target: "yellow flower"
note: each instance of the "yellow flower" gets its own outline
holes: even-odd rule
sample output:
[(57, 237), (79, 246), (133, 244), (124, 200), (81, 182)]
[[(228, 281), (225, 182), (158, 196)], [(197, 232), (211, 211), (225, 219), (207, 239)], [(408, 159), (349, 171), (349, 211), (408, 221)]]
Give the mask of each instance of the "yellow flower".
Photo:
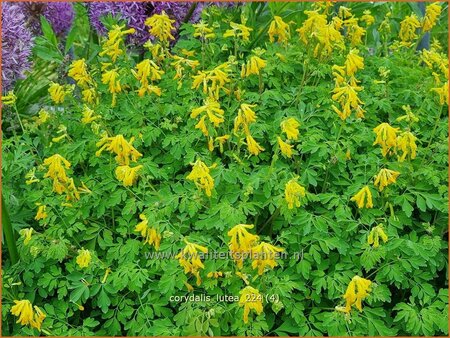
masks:
[(410, 159), (415, 159), (416, 157), (417, 146), (415, 142), (417, 138), (410, 132), (408, 130), (407, 132), (403, 132), (397, 139), (397, 148), (403, 152), (402, 156), (399, 157), (399, 162), (403, 162), (409, 154)]
[(277, 137), (278, 143), (282, 154), (286, 157), (291, 158), (293, 153), (292, 146), (293, 148), (293, 146), (285, 142), (279, 137)]
[(32, 323), (33, 321), (33, 314), (34, 316), (32, 305), (30, 301), (28, 300), (14, 300), (15, 305), (11, 307), (10, 311), (14, 316), (19, 317), (16, 323), (20, 323), (22, 325), (27, 325)]
[(385, 158), (391, 148), (397, 146), (397, 133), (399, 130), (399, 128), (394, 128), (387, 123), (382, 123), (372, 130), (376, 133), (376, 139), (373, 145), (379, 144), (382, 148), (382, 154)]
[(285, 199), (288, 205), (288, 209), (293, 209), (295, 204), (296, 207), (300, 207), (301, 203), (300, 202), (300, 198), (304, 198), (306, 195), (306, 191), (304, 187), (299, 184), (298, 183), (296, 178), (295, 178), (293, 179), (292, 179), (286, 184), (285, 189)]
[(402, 42), (408, 43), (417, 38), (416, 30), (421, 26), (419, 21), (416, 15), (412, 14), (411, 16), (406, 16), (404, 20), (400, 23), (400, 29), (399, 36)]
[(206, 40), (206, 39), (210, 39), (215, 37), (215, 33), (214, 33), (212, 28), (210, 28), (202, 19), (199, 23), (195, 24), (193, 24), (194, 29), (195, 29), (193, 37), (199, 37)]
[(248, 317), (250, 310), (254, 310), (259, 316), (263, 311), (263, 305), (262, 303), (263, 297), (258, 290), (253, 288), (249, 286), (247, 286), (242, 290), (240, 292), (241, 295), (238, 303), (240, 307), (244, 306), (244, 312), (243, 317), (244, 323), (248, 323)]
[(203, 115), (200, 119), (198, 123), (195, 125), (195, 129), (199, 129), (205, 136), (207, 136), (209, 135), (207, 127), (205, 123), (206, 115)]
[(347, 35), (350, 41), (351, 46), (356, 46), (361, 44), (362, 42), (362, 38), (365, 34), (366, 32), (364, 28), (359, 26), (356, 22), (355, 23), (349, 26), (348, 27)]
[(119, 75), (117, 68), (104, 72), (102, 75), (102, 83), (104, 84), (108, 84), (109, 92), (113, 94), (121, 92), (122, 88), (121, 86), (120, 79), (118, 79)]
[(116, 154), (116, 161), (121, 165), (130, 165), (130, 160), (135, 163), (143, 155), (135, 149), (132, 145), (134, 138), (133, 136), (128, 142), (121, 134), (113, 137), (107, 137), (106, 135), (98, 142), (97, 142), (96, 146), (101, 148), (95, 153), (97, 157), (101, 155), (102, 151), (106, 149), (108, 151), (112, 152)]
[(95, 115), (95, 113), (93, 110), (86, 106), (84, 106), (84, 109), (82, 113), (83, 115), (81, 122), (84, 124), (88, 124), (92, 122), (101, 118), (101, 116), (99, 115)]
[(246, 65), (243, 64), (242, 67), (241, 77), (247, 77), (253, 74), (257, 75), (260, 74), (260, 70), (266, 67), (267, 62), (259, 57), (260, 56), (256, 56), (252, 55)]
[(9, 91), (7, 94), (7, 95), (1, 97), (2, 104), (7, 105), (14, 105), (17, 99), (13, 91)]
[(66, 192), (67, 192), (66, 200), (68, 201), (75, 200), (79, 200), (80, 198), (79, 192), (74, 183), (73, 177), (68, 180), (67, 188)]
[(371, 191), (370, 190), (368, 186), (366, 185), (353, 196), (350, 200), (356, 202), (356, 203), (359, 209), (364, 208), (364, 203), (366, 208), (373, 208), (372, 197)]
[(298, 140), (299, 132), (298, 128), (301, 124), (294, 118), (289, 118), (285, 120), (280, 124), (282, 130), (286, 135), (289, 141), (290, 140)]
[(35, 220), (39, 220), (47, 218), (48, 214), (47, 216), (46, 209), (46, 205), (40, 205), (38, 208), (37, 215), (36, 213)]
[(380, 191), (381, 191), (387, 186), (396, 182), (397, 177), (401, 174), (399, 172), (387, 169), (381, 169), (379, 173), (376, 175), (374, 185), (377, 186)]
[(141, 220), (141, 222), (137, 224), (135, 229), (134, 231), (140, 232), (142, 237), (145, 239), (143, 244), (147, 243), (154, 246), (156, 250), (159, 250), (161, 239), (161, 235), (155, 228), (151, 227), (148, 226), (148, 221), (147, 217), (143, 214), (140, 214), (139, 217)]
[(105, 273), (101, 281), (102, 284), (105, 284), (108, 276), (110, 274), (112, 270), (109, 268), (108, 267), (105, 271)]
[(245, 229), (252, 229), (255, 225), (239, 224), (228, 231), (227, 235), (230, 237), (229, 247), (231, 254), (233, 258), (236, 262), (239, 268), (242, 268), (244, 259), (250, 255), (253, 246), (255, 246), (259, 238), (259, 236), (250, 233)]
[(188, 66), (192, 69), (194, 69), (200, 65), (199, 61), (195, 60), (191, 60), (175, 55), (173, 57), (175, 61), (170, 64), (175, 67), (176, 73), (173, 79), (181, 79), (183, 76), (184, 66)]
[(371, 25), (375, 22), (375, 18), (371, 15), (371, 11), (370, 10), (366, 10), (363, 12), (363, 16), (360, 17), (361, 21), (365, 22), (366, 26), (370, 26)]
[(82, 91), (82, 100), (85, 102), (89, 104), (93, 104), (98, 103), (97, 93), (95, 88), (87, 88)]
[(213, 137), (209, 137), (208, 142), (208, 150), (211, 152), (213, 152), (214, 148), (214, 141)]
[(46, 110), (42, 109), (39, 112), (38, 117), (34, 118), (36, 119), (36, 125), (38, 126), (43, 124), (47, 122), (51, 116)]
[(191, 173), (185, 178), (194, 182), (198, 188), (203, 189), (208, 197), (211, 197), (212, 191), (214, 187), (214, 180), (209, 173), (211, 167), (212, 168), (216, 166), (208, 167), (199, 159), (194, 163)]
[(265, 150), (264, 147), (263, 149), (249, 133), (246, 137), (246, 141), (249, 153), (256, 156), (260, 154), (259, 153)]
[(24, 228), (26, 229), (21, 229), (19, 232), (23, 239), (24, 245), (27, 245), (30, 241), (32, 237), (33, 231), (34, 231), (33, 228)]
[(276, 258), (278, 258), (278, 254), (285, 249), (276, 247), (268, 243), (262, 242), (260, 244), (255, 246), (251, 249), (252, 253), (252, 269), (258, 269), (258, 275), (262, 275), (266, 266), (273, 268), (277, 266)]
[(38, 182), (40, 181), (35, 175), (36, 168), (34, 166), (33, 168), (29, 170), (25, 176), (26, 180), (26, 185), (32, 185), (30, 184)]
[(65, 97), (67, 93), (65, 89), (62, 85), (52, 82), (49, 87), (48, 91), (54, 103), (59, 104), (64, 102)]
[(440, 100), (440, 104), (442, 105), (447, 104), (448, 106), (449, 102), (449, 94), (448, 81), (444, 83), (445, 84), (441, 87), (433, 88), (431, 90), (437, 93), (438, 93)]
[(149, 50), (152, 55), (152, 57), (155, 61), (159, 62), (164, 60), (166, 57), (164, 50), (161, 44), (159, 43), (152, 44), (151, 40), (148, 40), (143, 46)]
[[(227, 89), (223, 86), (231, 81), (228, 76), (231, 71), (230, 64), (227, 62), (219, 65), (213, 69), (208, 71), (198, 71), (197, 75), (192, 76), (193, 80), (192, 89), (198, 89), (202, 85), (204, 94), (209, 91), (212, 93), (216, 93), (216, 98), (220, 89)], [(211, 87), (207, 87), (209, 82), (211, 82)]]
[(224, 111), (220, 108), (220, 104), (214, 98), (210, 97), (209, 97), (204, 101), (204, 105), (200, 107), (193, 109), (190, 116), (191, 118), (195, 118), (202, 113), (206, 113), (206, 116), (208, 116), (210, 122), (216, 127), (218, 127), (221, 123), (225, 122), (223, 117)]
[(207, 275), (208, 278), (214, 278), (216, 279), (223, 276), (223, 273), (220, 271), (212, 271), (214, 272), (209, 272)]
[(137, 182), (138, 176), (138, 172), (142, 169), (143, 165), (139, 165), (135, 167), (131, 167), (127, 165), (121, 165), (116, 168), (115, 173), (118, 180), (122, 182), (125, 187), (130, 186), (131, 186)]
[(206, 247), (198, 245), (194, 243), (191, 243), (185, 240), (186, 246), (174, 257), (179, 260), (179, 264), (184, 268), (184, 273), (190, 273), (196, 277), (196, 282), (197, 286), (200, 286), (201, 282), (200, 274), (199, 270), (204, 269), (204, 266), (201, 260), (202, 256), (197, 252), (199, 251), (205, 253), (209, 252)]
[(186, 282), (183, 282), (186, 287), (188, 291), (189, 292), (193, 292), (194, 290), (193, 286), (190, 284)]
[(174, 24), (175, 20), (170, 19), (164, 11), (160, 14), (155, 14), (145, 20), (145, 25), (150, 27), (149, 31), (151, 35), (155, 36), (161, 41), (165, 43), (169, 40), (173, 40), (175, 39), (171, 33), (174, 29), (173, 22)]
[(225, 135), (217, 137), (215, 139), (219, 144), (220, 153), (223, 153), (223, 146), (228, 139), (229, 139), (230, 135)]
[(358, 276), (354, 276), (349, 284), (345, 293), (343, 297), (346, 301), (346, 307), (336, 307), (337, 310), (347, 313), (351, 312), (351, 307), (354, 306), (360, 311), (362, 311), (362, 300), (369, 295), (371, 289), (370, 287), (372, 282), (370, 280), (362, 278)]
[(102, 50), (98, 55), (101, 56), (108, 55), (114, 63), (120, 55), (124, 53), (124, 51), (121, 47), (121, 44), (123, 44), (123, 36), (135, 33), (135, 29), (131, 28), (130, 29), (126, 29), (125, 25), (120, 26), (115, 24), (108, 33), (108, 38), (102, 46)]
[(351, 50), (347, 56), (345, 64), (347, 76), (353, 76), (356, 72), (359, 69), (363, 69), (364, 67), (364, 61), (363, 57), (359, 56), (359, 51), (356, 49), (351, 49)]
[(35, 306), (34, 307), (35, 313), (33, 317), (33, 321), (30, 323), (32, 327), (38, 329), (40, 332), (42, 323), (46, 317), (46, 315), (39, 307)]
[(346, 83), (342, 86), (338, 86), (334, 88), (332, 99), (337, 102), (341, 105), (342, 110), (338, 109), (335, 105), (332, 106), (333, 110), (337, 113), (342, 120), (344, 120), (350, 116), (352, 109), (356, 109), (356, 117), (364, 117), (364, 110), (360, 107), (363, 103), (358, 96), (358, 92), (364, 88), (357, 85), (356, 79), (352, 78), (349, 83)]
[(87, 67), (85, 60), (86, 59), (78, 59), (80, 60), (73, 61), (69, 68), (68, 75), (74, 79), (80, 87), (85, 88), (86, 88), (94, 82), (88, 72)]
[(281, 17), (277, 16), (274, 16), (274, 18), (269, 27), (268, 33), (269, 35), (270, 42), (274, 42), (275, 40), (275, 36), (279, 37), (278, 38), (278, 42), (283, 44), (285, 45), (287, 44), (290, 37), (290, 28), (288, 24), (283, 21)]
[(43, 165), (48, 166), (48, 170), (44, 177), (44, 178), (49, 177), (54, 180), (54, 191), (61, 194), (64, 189), (60, 189), (58, 184), (68, 183), (68, 178), (66, 174), (65, 169), (70, 168), (71, 164), (65, 158), (58, 154), (51, 155), (51, 157), (44, 159)]
[(380, 237), (385, 244), (388, 240), (388, 237), (384, 231), (383, 226), (384, 225), (380, 224), (371, 229), (367, 240), (368, 244), (373, 246), (375, 248), (379, 247), (379, 239)]
[(239, 111), (238, 109), (238, 114), (234, 122), (234, 132), (238, 132), (239, 128), (242, 126), (246, 134), (250, 134), (248, 127), (250, 124), (256, 121), (256, 113), (251, 109), (257, 106), (255, 105), (245, 104), (241, 104)]
[(80, 268), (84, 268), (88, 267), (91, 261), (91, 255), (90, 251), (85, 249), (80, 249), (82, 250), (78, 250), (78, 255), (76, 259), (76, 262)]
[(164, 72), (160, 67), (151, 60), (145, 58), (143, 61), (136, 65), (136, 71), (132, 70), (133, 75), (139, 80), (142, 86), (147, 86), (149, 83), (148, 79), (150, 78), (150, 81), (154, 81), (161, 80), (161, 77)]
[(231, 29), (227, 30), (224, 34), (223, 36), (224, 38), (231, 37), (241, 38), (244, 42), (248, 42), (249, 41), (250, 33), (254, 29), (248, 27), (243, 24), (233, 23), (235, 22), (230, 22)]
[(438, 3), (433, 3), (426, 7), (425, 16), (423, 20), (422, 29), (423, 33), (431, 30), (436, 24), (439, 17), (441, 13), (442, 8), (441, 7)]

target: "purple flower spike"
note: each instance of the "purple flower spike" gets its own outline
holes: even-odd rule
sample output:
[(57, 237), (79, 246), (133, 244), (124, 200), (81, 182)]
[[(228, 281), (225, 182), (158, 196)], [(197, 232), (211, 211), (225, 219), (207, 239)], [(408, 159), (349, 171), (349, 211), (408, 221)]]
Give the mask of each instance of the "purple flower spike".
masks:
[(4, 92), (10, 90), (16, 80), (24, 77), (24, 72), (31, 67), (31, 63), (29, 59), (31, 53), (33, 41), (31, 31), (27, 28), (26, 23), (25, 16), (19, 5), (14, 3), (4, 2), (3, 4), (2, 21), (2, 91)]

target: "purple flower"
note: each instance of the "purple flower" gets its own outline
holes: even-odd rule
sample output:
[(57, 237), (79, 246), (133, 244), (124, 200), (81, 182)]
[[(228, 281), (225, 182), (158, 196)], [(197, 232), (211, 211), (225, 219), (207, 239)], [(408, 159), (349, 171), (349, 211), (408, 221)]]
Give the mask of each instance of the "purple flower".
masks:
[(104, 16), (110, 14), (113, 16), (117, 16), (126, 21), (128, 26), (133, 28), (137, 31), (130, 36), (129, 42), (134, 42), (140, 44), (145, 43), (150, 37), (147, 29), (145, 25), (145, 19), (151, 15), (151, 10), (149, 3), (143, 2), (91, 2), (89, 5), (89, 15), (91, 24), (95, 29), (99, 35), (104, 35), (107, 31), (100, 19)]
[(32, 2), (23, 2), (19, 4), (27, 18), (27, 23), (35, 35), (42, 34), (40, 23), (40, 15), (43, 15), (51, 25), (56, 35), (63, 36), (69, 32), (74, 18), (74, 12), (73, 5), (68, 2), (44, 2), (40, 3)]
[[(159, 14), (163, 11), (170, 17), (175, 20), (175, 27), (178, 28), (183, 22), (187, 17), (190, 13), (189, 22), (196, 22), (199, 20), (204, 4), (199, 2), (195, 3), (196, 2), (151, 2), (154, 7), (153, 13)], [(195, 5), (194, 11), (190, 14), (191, 6)]]
[(2, 86), (3, 91), (10, 90), (16, 80), (24, 77), (24, 72), (30, 68), (31, 64), (29, 58), (31, 54), (33, 40), (31, 31), (27, 28), (26, 23), (25, 16), (19, 5), (14, 3), (4, 2), (3, 4), (2, 21)]

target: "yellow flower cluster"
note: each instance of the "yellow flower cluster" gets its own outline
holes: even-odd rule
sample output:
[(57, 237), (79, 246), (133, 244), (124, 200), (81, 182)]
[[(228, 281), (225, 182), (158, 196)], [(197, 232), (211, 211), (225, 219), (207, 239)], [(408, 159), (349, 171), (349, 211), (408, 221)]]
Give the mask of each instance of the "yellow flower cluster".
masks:
[(218, 98), (220, 89), (226, 90), (225, 85), (231, 81), (229, 78), (229, 73), (231, 72), (230, 63), (226, 62), (219, 65), (213, 69), (208, 71), (198, 71), (197, 75), (192, 76), (193, 80), (192, 89), (198, 89), (202, 84), (203, 93), (207, 93), (217, 99)]
[(415, 142), (417, 138), (408, 130), (403, 132), (399, 135), (397, 135), (399, 128), (395, 128), (391, 126), (387, 123), (382, 123), (373, 130), (376, 134), (376, 139), (374, 145), (378, 144), (382, 147), (381, 151), (383, 156), (386, 157), (390, 153), (392, 153), (392, 148), (395, 152), (402, 151), (402, 155), (398, 157), (399, 162), (403, 162), (408, 155), (410, 159), (416, 158), (417, 146)]
[(123, 44), (124, 46), (124, 36), (135, 33), (135, 29), (131, 28), (130, 29), (126, 29), (125, 25), (120, 26), (115, 24), (108, 33), (108, 37), (102, 46), (102, 50), (99, 54), (100, 57), (106, 55), (113, 61), (111, 62), (116, 62), (117, 58), (124, 53)]
[(448, 76), (449, 75), (448, 64), (448, 57), (440, 52), (439, 49), (442, 48), (438, 45), (432, 45), (430, 50), (423, 49), (421, 55), (421, 59), (433, 72), (434, 79), (437, 87), (430, 89), (439, 95), (440, 105), (449, 104)]
[(368, 208), (373, 208), (372, 195), (372, 194), (368, 186), (366, 185), (351, 198), (350, 200), (356, 202), (357, 205), (360, 209), (365, 207)]
[(67, 95), (71, 94), (73, 90), (73, 86), (69, 85), (64, 85), (64, 86), (54, 82), (52, 82), (49, 87), (48, 91), (52, 100), (55, 104), (61, 104), (64, 102), (66, 95)]
[(352, 49), (347, 56), (344, 66), (335, 65), (332, 67), (333, 71), (333, 75), (335, 78), (335, 86), (333, 93), (332, 99), (340, 105), (340, 109), (333, 104), (332, 108), (339, 116), (343, 120), (347, 119), (351, 114), (352, 110), (355, 110), (357, 118), (363, 118), (365, 110), (362, 107), (363, 103), (358, 96), (358, 93), (364, 89), (358, 85), (359, 81), (354, 76), (357, 70), (364, 68), (363, 58), (359, 55), (359, 51), (355, 49)]
[(296, 119), (291, 117), (286, 119), (282, 121), (280, 125), (282, 132), (286, 134), (287, 142), (283, 140), (280, 136), (277, 137), (277, 141), (282, 155), (288, 158), (291, 158), (293, 154), (293, 145), (289, 144), (290, 140), (298, 140), (299, 132), (298, 128), (300, 124)]
[(256, 113), (251, 109), (256, 107), (256, 105), (242, 103), (239, 108), (237, 116), (234, 121), (234, 133), (238, 133), (241, 129), (244, 133), (246, 138), (246, 142), (249, 153), (256, 156), (265, 149), (261, 147), (253, 137), (251, 134), (249, 126), (257, 120)]
[(178, 79), (178, 89), (182, 87), (183, 72), (185, 71), (185, 67), (189, 67), (193, 70), (200, 65), (199, 61), (195, 60), (191, 60), (180, 56), (174, 55), (173, 58), (175, 61), (170, 64), (174, 66), (176, 73), (173, 79)]
[(152, 82), (161, 80), (161, 75), (164, 74), (164, 71), (160, 69), (160, 67), (151, 60), (145, 58), (143, 61), (136, 65), (136, 71), (132, 70), (133, 74), (140, 83), (142, 85), (138, 91), (138, 95), (142, 97), (146, 93), (150, 94), (153, 93), (160, 97), (161, 94), (161, 89), (158, 87), (149, 83), (149, 79)]
[(144, 244), (147, 243), (154, 246), (156, 250), (159, 250), (161, 239), (161, 234), (153, 227), (149, 227), (147, 218), (144, 214), (140, 214), (139, 217), (141, 220), (141, 222), (137, 224), (134, 231), (139, 232), (144, 239)]
[(254, 310), (259, 316), (263, 311), (263, 306), (262, 302), (263, 298), (261, 294), (260, 294), (258, 290), (250, 286), (246, 286), (243, 290), (240, 291), (240, 297), (238, 305), (241, 307), (244, 307), (243, 319), (246, 324), (248, 323), (248, 317), (250, 310)]
[(145, 20), (145, 25), (150, 27), (149, 31), (151, 35), (156, 37), (165, 44), (167, 44), (169, 40), (173, 40), (175, 39), (171, 32), (174, 30), (173, 22), (174, 24), (175, 20), (170, 19), (166, 13), (163, 10), (161, 14), (155, 14)]
[(265, 68), (267, 63), (266, 61), (261, 58), (257, 55), (252, 55), (246, 64), (242, 64), (241, 72), (241, 76), (242, 78), (247, 77), (253, 74), (257, 75), (261, 75), (260, 74), (261, 69)]
[(92, 257), (90, 251), (85, 249), (82, 249), (78, 250), (78, 255), (76, 259), (76, 262), (80, 268), (87, 268), (89, 265), (91, 261)]
[(96, 145), (101, 148), (95, 153), (98, 158), (104, 150), (117, 154), (115, 158), (118, 164), (118, 166), (115, 171), (117, 179), (122, 182), (124, 186), (131, 186), (137, 182), (138, 176), (138, 172), (143, 168), (142, 164), (135, 167), (129, 167), (130, 161), (135, 162), (143, 155), (135, 149), (132, 145), (134, 138), (133, 136), (128, 142), (121, 134), (116, 136), (109, 137), (105, 133), (101, 140)]
[(252, 234), (246, 230), (248, 229), (252, 229), (255, 225), (239, 224), (230, 229), (227, 234), (230, 238), (229, 247), (232, 256), (238, 267), (242, 269), (244, 260), (248, 257), (250, 257), (252, 261), (252, 268), (258, 270), (258, 275), (262, 275), (266, 267), (270, 267), (272, 269), (277, 266), (276, 260), (278, 253), (284, 251), (284, 249), (276, 247), (268, 243), (264, 242), (258, 243), (260, 237)]
[(46, 205), (38, 205), (38, 209), (37, 213), (35, 217), (35, 220), (39, 220), (47, 218), (48, 215), (46, 211)]
[(48, 170), (44, 177), (44, 178), (49, 177), (53, 180), (53, 191), (59, 194), (66, 193), (66, 200), (70, 201), (73, 200), (78, 200), (80, 197), (78, 189), (75, 187), (73, 178), (69, 178), (66, 173), (66, 169), (69, 169), (72, 164), (59, 154), (55, 154), (50, 157), (45, 159), (44, 160), (43, 165), (48, 166)]
[(373, 246), (375, 248), (379, 247), (379, 239), (381, 238), (384, 243), (388, 242), (388, 237), (384, 231), (383, 226), (384, 225), (380, 224), (371, 229), (367, 240), (368, 244)]
[(195, 37), (199, 37), (204, 40), (210, 39), (215, 37), (216, 36), (212, 28), (209, 27), (205, 22), (201, 20), (199, 23), (195, 24), (193, 24), (193, 26), (195, 30), (193, 36)]
[(294, 178), (287, 182), (285, 186), (285, 193), (284, 191), (286, 201), (289, 209), (293, 209), (295, 207), (294, 206), (298, 208), (301, 204), (301, 198), (304, 198), (306, 195), (306, 190), (303, 186), (298, 183), (297, 178)]
[(72, 62), (69, 68), (68, 75), (74, 79), (79, 87), (82, 89), (82, 93), (83, 101), (90, 104), (98, 103), (98, 100), (96, 90), (96, 84), (89, 73), (85, 59), (80, 59)]
[(250, 32), (254, 30), (244, 25), (246, 23), (240, 24), (234, 22), (230, 22), (231, 29), (227, 30), (223, 35), (224, 38), (230, 37), (234, 37), (240, 39), (244, 42), (249, 42)]
[(407, 16), (401, 21), (400, 26), (399, 36), (403, 46), (411, 46), (412, 42), (418, 37), (417, 33), (417, 29), (421, 27), (421, 26), (420, 22), (418, 18), (415, 14), (411, 14), (410, 16)]
[(179, 264), (183, 267), (186, 274), (189, 273), (196, 277), (196, 282), (197, 286), (200, 286), (202, 281), (200, 275), (200, 270), (204, 269), (204, 265), (202, 261), (198, 251), (205, 253), (209, 251), (206, 247), (193, 243), (191, 243), (185, 240), (186, 246), (174, 257), (179, 260)]
[(379, 191), (381, 191), (387, 186), (396, 182), (397, 177), (401, 174), (398, 172), (384, 168), (380, 170), (380, 172), (375, 176), (375, 180), (374, 185), (378, 187)]
[(440, 15), (442, 10), (442, 7), (437, 3), (433, 3), (426, 7), (425, 15), (423, 19), (422, 26), (422, 31), (425, 32), (429, 31), (435, 26)]
[(362, 311), (362, 303), (363, 299), (367, 297), (371, 291), (371, 281), (358, 276), (354, 276), (349, 284), (345, 293), (342, 297), (345, 299), (346, 303), (345, 307), (337, 306), (336, 310), (347, 313), (351, 311), (352, 306), (354, 306), (360, 311)]
[(208, 197), (211, 197), (212, 193), (212, 189), (214, 188), (214, 180), (209, 173), (210, 169), (215, 167), (215, 163), (213, 166), (209, 167), (199, 159), (192, 165), (193, 167), (191, 173), (186, 178), (194, 182), (198, 188), (203, 189)]
[(22, 325), (29, 325), (33, 328), (35, 328), (41, 331), (41, 327), (43, 322), (47, 315), (37, 306), (33, 307), (30, 301), (25, 299), (26, 300), (14, 300), (15, 305), (12, 306), (10, 311), (14, 316), (19, 317), (16, 323), (20, 323)]
[(277, 42), (282, 44), (286, 46), (290, 38), (290, 29), (289, 24), (285, 23), (280, 16), (275, 16), (270, 24), (268, 32), (270, 41), (271, 42), (273, 43), (275, 41), (275, 37), (277, 37)]
[(25, 228), (20, 230), (19, 233), (21, 236), (23, 240), (24, 245), (26, 245), (31, 241), (34, 230), (33, 228)]

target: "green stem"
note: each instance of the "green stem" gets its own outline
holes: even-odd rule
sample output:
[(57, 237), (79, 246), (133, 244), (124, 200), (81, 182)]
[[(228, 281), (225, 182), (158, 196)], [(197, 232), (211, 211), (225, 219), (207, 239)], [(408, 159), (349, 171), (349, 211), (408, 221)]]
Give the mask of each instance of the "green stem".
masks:
[[(433, 129), (431, 133), (430, 139), (427, 146), (424, 150), (424, 155), (429, 148), (433, 140), (434, 136), (435, 133), (441, 118), (442, 113), (443, 109), (443, 105), (441, 105), (441, 108), (439, 113), (436, 119)], [(424, 157), (422, 163), (423, 164), (426, 158), (427, 157)]]
[(16, 264), (18, 262), (19, 258), (17, 249), (16, 240), (12, 226), (7, 208), (4, 200), (3, 193), (2, 196), (2, 210), (1, 214), (3, 231), (4, 233), (5, 239), (8, 249), (12, 264)]

